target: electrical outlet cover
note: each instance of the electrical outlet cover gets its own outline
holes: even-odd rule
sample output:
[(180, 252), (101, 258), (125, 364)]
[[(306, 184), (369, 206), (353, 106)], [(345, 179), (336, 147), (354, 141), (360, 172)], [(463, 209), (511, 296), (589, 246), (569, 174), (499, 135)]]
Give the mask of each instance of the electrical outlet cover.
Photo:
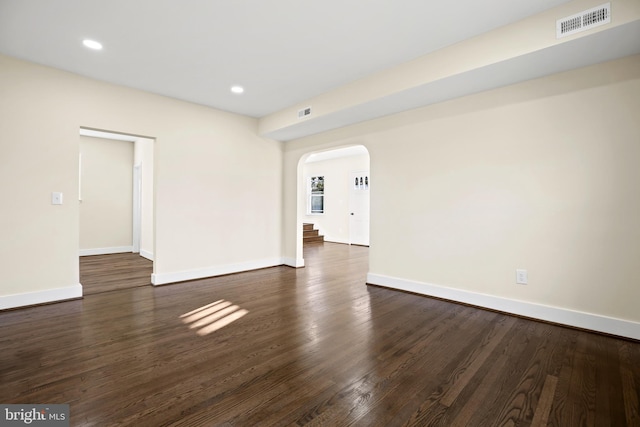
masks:
[(517, 269), (516, 272), (516, 283), (519, 284), (527, 284), (528, 282), (528, 277), (527, 270), (521, 269)]

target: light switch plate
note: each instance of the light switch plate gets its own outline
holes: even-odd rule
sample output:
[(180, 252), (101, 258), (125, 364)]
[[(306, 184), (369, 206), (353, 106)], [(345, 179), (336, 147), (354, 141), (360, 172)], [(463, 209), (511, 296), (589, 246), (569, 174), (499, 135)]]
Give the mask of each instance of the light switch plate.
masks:
[(51, 200), (52, 205), (62, 205), (63, 203), (63, 193), (59, 192), (53, 192), (52, 195), (52, 202)]

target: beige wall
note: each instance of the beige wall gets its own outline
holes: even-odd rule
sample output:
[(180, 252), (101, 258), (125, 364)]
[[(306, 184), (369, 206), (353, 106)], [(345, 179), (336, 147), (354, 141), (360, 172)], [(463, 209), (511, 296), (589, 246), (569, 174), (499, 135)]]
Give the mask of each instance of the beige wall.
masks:
[(111, 140), (92, 137), (80, 136), (80, 153), (82, 157), (81, 180), (80, 222), (80, 250), (103, 249), (107, 252), (122, 251), (121, 247), (132, 247), (133, 179), (134, 151), (134, 142)]
[[(351, 172), (369, 170), (369, 157), (367, 153), (363, 155), (353, 155), (303, 164), (303, 173), (305, 181), (309, 176), (325, 176), (325, 213), (321, 215), (304, 215), (303, 222), (315, 224), (317, 228), (327, 241), (342, 243), (350, 243), (349, 229), (350, 195), (351, 183), (350, 176)], [(307, 213), (307, 192), (306, 187), (299, 196), (300, 208)]]
[[(338, 146), (363, 144), (368, 148), (376, 185), (371, 188), (371, 245), (370, 276), (387, 277), (503, 299), (509, 303), (561, 308), (570, 314), (579, 312), (639, 323), (636, 264), (640, 256), (640, 168), (636, 167), (640, 156), (640, 55), (510, 86), (287, 143), (284, 155), (281, 144), (257, 137), (257, 120), (103, 83), (0, 55), (0, 117), (6, 117), (0, 130), (0, 185), (9, 202), (2, 205), (0, 307), (15, 306), (15, 295), (30, 295), (24, 301), (33, 303), (41, 292), (54, 299), (77, 291), (79, 235), (78, 176), (78, 130), (80, 126), (155, 137), (156, 191), (155, 273), (162, 279), (172, 279), (184, 273), (202, 274), (280, 262), (280, 257), (299, 266), (302, 256), (297, 195), (302, 173), (299, 161), (305, 153)], [(528, 269), (530, 285), (515, 286), (515, 268)], [(51, 206), (52, 190), (65, 193), (63, 206)], [(628, 336), (638, 336), (636, 327)]]
[[(525, 302), (533, 311), (559, 308), (571, 319), (573, 311), (631, 321), (629, 336), (640, 336), (638, 303), (640, 297), (637, 274), (640, 257), (640, 92), (640, 55), (619, 60), (539, 79), (348, 127), (288, 143), (285, 153), (285, 213), (284, 246), (287, 257), (301, 257), (300, 233), (295, 226), (297, 210), (295, 189), (289, 181), (301, 176), (296, 164), (304, 153), (334, 146), (357, 143), (367, 146), (371, 157), (371, 171), (376, 184), (371, 190), (371, 228), (370, 277), (382, 277), (422, 286), (432, 284), (467, 295), (489, 296), (507, 306)], [(515, 285), (515, 268), (528, 269), (529, 285)]]
[[(0, 282), (0, 307), (24, 303), (16, 295), (30, 295), (28, 302), (36, 301), (39, 294), (64, 296), (77, 294), (78, 285), (79, 211), (78, 200), (78, 130), (81, 126), (155, 138), (156, 198), (155, 273), (159, 283), (186, 275), (200, 275), (214, 270), (227, 271), (240, 267), (261, 266), (280, 262), (281, 176), (281, 144), (257, 136), (257, 120), (97, 81), (0, 55), (0, 117), (4, 117), (0, 132), (0, 187), (10, 203), (3, 204), (0, 226), (0, 261), (3, 267)], [(51, 191), (64, 192), (66, 202), (61, 206), (51, 206)]]

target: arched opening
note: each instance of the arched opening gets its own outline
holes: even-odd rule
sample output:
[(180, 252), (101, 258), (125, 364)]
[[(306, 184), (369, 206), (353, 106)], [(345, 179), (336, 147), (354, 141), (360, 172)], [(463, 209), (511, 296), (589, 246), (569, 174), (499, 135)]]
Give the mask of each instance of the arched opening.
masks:
[(308, 153), (302, 156), (298, 164), (297, 207), (297, 226), (299, 231), (297, 236), (297, 259), (303, 259), (305, 248), (321, 245), (325, 242), (369, 246), (369, 226), (370, 208), (369, 199), (371, 184), (369, 151), (362, 145), (349, 145)]

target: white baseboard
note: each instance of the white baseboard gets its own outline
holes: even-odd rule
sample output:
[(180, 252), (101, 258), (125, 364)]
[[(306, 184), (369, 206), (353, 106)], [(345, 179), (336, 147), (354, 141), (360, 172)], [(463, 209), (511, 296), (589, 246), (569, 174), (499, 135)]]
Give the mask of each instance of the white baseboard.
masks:
[(351, 243), (347, 240), (345, 240), (333, 238), (329, 236), (325, 236), (324, 240), (325, 242), (334, 243), (345, 244), (349, 244)]
[(640, 340), (640, 323), (631, 321), (557, 307), (510, 299), (437, 285), (376, 274), (368, 273), (367, 278), (367, 283), (444, 299), (531, 318), (580, 328), (633, 339)]
[(147, 251), (141, 249), (139, 253), (140, 255), (141, 256), (151, 261), (155, 260), (154, 259), (154, 254), (148, 251)]
[(69, 287), (49, 289), (40, 291), (9, 295), (0, 296), (0, 310), (54, 302), (78, 298), (82, 297), (82, 284), (77, 284)]
[(368, 247), (370, 245), (366, 245), (357, 243), (353, 243), (348, 240), (345, 240), (337, 238), (333, 238), (329, 236), (325, 236), (324, 241), (324, 242), (342, 244), (360, 246), (364, 246)]
[(296, 268), (300, 268), (305, 266), (304, 259), (302, 258), (298, 259), (286, 257), (282, 257), (284, 258), (282, 260), (284, 265)]
[(211, 267), (207, 268), (176, 272), (162, 273), (156, 273), (152, 274), (151, 281), (153, 285), (161, 285), (185, 281), (205, 278), (246, 271), (282, 265), (284, 264), (282, 257), (263, 260)]
[(90, 249), (79, 249), (79, 256), (103, 255), (108, 254), (124, 253), (133, 252), (133, 246), (123, 246), (119, 247), (96, 248)]

